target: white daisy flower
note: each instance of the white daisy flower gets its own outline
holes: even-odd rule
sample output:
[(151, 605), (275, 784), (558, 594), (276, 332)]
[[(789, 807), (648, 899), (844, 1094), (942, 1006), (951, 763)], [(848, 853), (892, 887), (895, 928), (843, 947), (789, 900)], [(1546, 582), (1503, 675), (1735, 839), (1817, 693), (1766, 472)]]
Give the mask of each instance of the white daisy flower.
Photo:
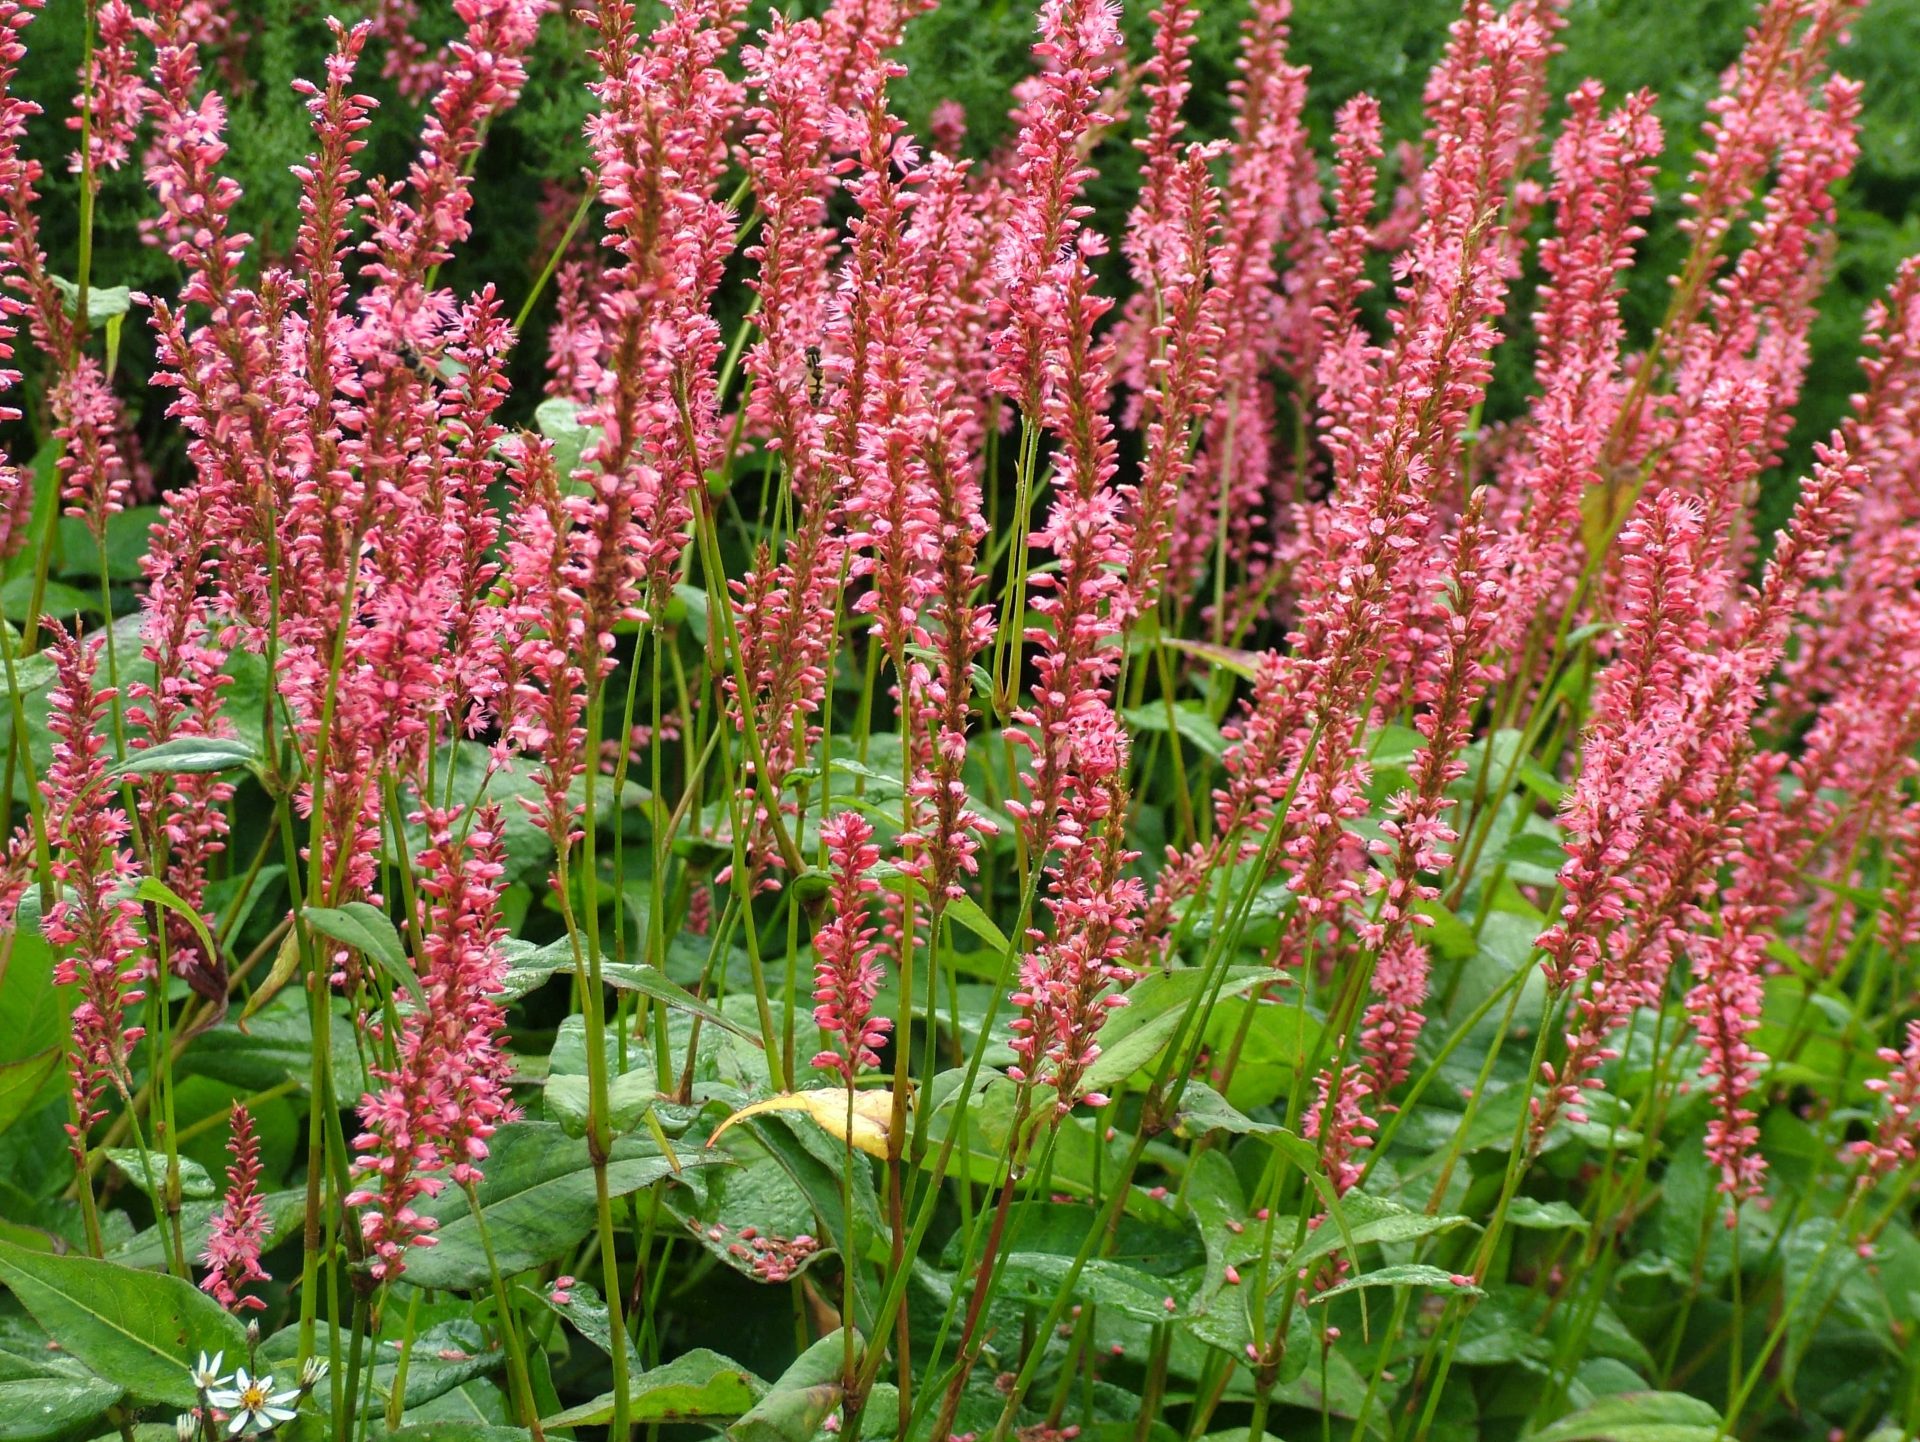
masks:
[(250, 1429), (262, 1433), (294, 1418), (299, 1395), (295, 1389), (274, 1393), (272, 1376), (252, 1378), (243, 1367), (236, 1372), (231, 1389), (211, 1394), (208, 1399), (211, 1405), (231, 1413), (227, 1428), (230, 1435), (238, 1436)]
[(211, 1360), (203, 1350), (190, 1370), (190, 1379), (198, 1392), (208, 1392), (223, 1386), (228, 1380), (220, 1374), (224, 1353), (216, 1351)]

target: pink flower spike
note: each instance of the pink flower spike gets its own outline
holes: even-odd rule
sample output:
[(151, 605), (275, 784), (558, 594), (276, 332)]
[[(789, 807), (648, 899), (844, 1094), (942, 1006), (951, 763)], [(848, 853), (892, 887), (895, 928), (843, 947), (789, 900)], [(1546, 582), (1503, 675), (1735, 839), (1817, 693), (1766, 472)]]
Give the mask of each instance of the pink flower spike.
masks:
[(822, 1050), (811, 1061), (815, 1067), (836, 1072), (850, 1085), (860, 1069), (878, 1065), (878, 1049), (886, 1040), (891, 1023), (872, 1014), (873, 1001), (883, 978), (875, 939), (878, 929), (868, 921), (870, 898), (880, 892), (879, 882), (868, 873), (879, 862), (880, 849), (871, 843), (873, 828), (858, 812), (847, 810), (827, 818), (819, 833), (829, 852), (831, 917), (815, 931), (815, 1020), (823, 1033), (836, 1040), (837, 1049)]
[(258, 1187), (261, 1165), (251, 1116), (245, 1105), (233, 1106), (228, 1148), (234, 1159), (228, 1170), (229, 1187), (214, 1218), (202, 1262), (209, 1270), (200, 1286), (231, 1311), (264, 1310), (266, 1304), (259, 1297), (242, 1294), (241, 1288), (271, 1279), (260, 1265), (260, 1254), (267, 1235), (268, 1220)]

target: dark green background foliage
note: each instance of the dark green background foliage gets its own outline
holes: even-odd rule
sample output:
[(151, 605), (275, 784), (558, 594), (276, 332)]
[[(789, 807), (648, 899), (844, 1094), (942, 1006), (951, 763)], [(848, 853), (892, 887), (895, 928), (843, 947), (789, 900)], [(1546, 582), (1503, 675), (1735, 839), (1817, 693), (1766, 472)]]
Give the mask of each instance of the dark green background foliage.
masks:
[[(1866, 84), (1860, 163), (1842, 194), (1840, 244), (1814, 339), (1815, 356), (1788, 470), (1830, 428), (1858, 383), (1857, 353), (1861, 314), (1903, 256), (1920, 248), (1920, 83), (1910, 59), (1920, 52), (1920, 3), (1880, 0), (1858, 21), (1838, 68)], [(1592, 75), (1617, 96), (1642, 85), (1657, 92), (1668, 137), (1649, 242), (1630, 284), (1629, 321), (1644, 336), (1656, 321), (1685, 239), (1674, 226), (1705, 108), (1752, 15), (1749, 0), (1572, 0), (1552, 81), (1556, 95)], [(531, 78), (520, 104), (491, 132), (477, 168), (475, 233), (447, 273), (463, 289), (491, 281), (516, 309), (569, 213), (588, 157), (580, 129), (587, 113), (590, 31), (571, 15), (550, 18), (530, 61)], [(283, 254), (296, 221), (297, 183), (289, 172), (308, 147), (306, 116), (290, 82), (320, 75), (331, 41), (325, 16), (354, 7), (311, 0), (262, 0), (247, 21), (243, 85), (221, 85), (230, 113), (231, 172), (246, 190), (239, 217), (264, 254)], [(1381, 100), (1390, 140), (1418, 138), (1422, 85), (1457, 8), (1452, 0), (1296, 0), (1292, 56), (1310, 68), (1310, 124), (1323, 142), (1338, 104), (1363, 89)], [(966, 107), (974, 153), (983, 154), (1007, 139), (1009, 88), (1028, 68), (1034, 14), (1028, 0), (948, 0), (912, 24), (901, 57), (909, 72), (898, 84), (899, 111), (920, 128), (935, 104), (951, 97)], [(73, 139), (65, 126), (82, 49), (81, 6), (56, 4), (34, 22), (20, 89), (46, 107), (30, 141), (49, 169), (41, 215), (55, 270), (71, 270), (78, 223), (64, 161)], [(96, 228), (95, 283), (170, 290), (173, 265), (140, 238), (138, 222), (152, 211), (136, 166), (105, 178)], [(1200, 14), (1190, 114), (1198, 134), (1225, 132), (1242, 4), (1214, 4)], [(420, 117), (378, 74), (382, 56), (374, 45), (363, 63), (358, 87), (382, 101), (361, 165), (368, 174), (403, 172)], [(1105, 146), (1092, 194), (1108, 232), (1116, 231), (1134, 189), (1133, 151), (1116, 137)], [(515, 415), (531, 413), (544, 367), (543, 314), (536, 314), (517, 360)], [(1525, 393), (1525, 344), (1505, 346), (1489, 414), (1508, 413)], [(155, 447), (166, 447), (155, 397), (134, 404), (137, 429)], [(143, 376), (151, 353), (139, 327), (130, 325), (122, 364), (133, 377)], [(1145, 52), (1151, 5), (1134, 0), (1124, 18), (1137, 55)], [(423, 39), (454, 27), (450, 6), (427, 6)], [(1768, 510), (1780, 511), (1791, 489), (1774, 486)], [(149, 449), (163, 482), (172, 457)], [(745, 304), (735, 286), (721, 305)], [(1509, 314), (1525, 314), (1524, 290)]]

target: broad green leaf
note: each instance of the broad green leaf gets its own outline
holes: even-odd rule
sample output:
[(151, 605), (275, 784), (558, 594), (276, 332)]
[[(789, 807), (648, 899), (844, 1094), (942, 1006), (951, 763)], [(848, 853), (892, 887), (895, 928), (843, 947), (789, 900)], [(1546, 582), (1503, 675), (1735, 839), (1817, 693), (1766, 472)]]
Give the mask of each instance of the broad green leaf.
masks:
[(1188, 1080), (1177, 1115), (1183, 1127), (1196, 1134), (1219, 1130), (1256, 1137), (1268, 1144), (1304, 1175), (1320, 1196), (1349, 1250), (1358, 1243), (1350, 1232), (1346, 1205), (1324, 1172), (1317, 1147), (1280, 1125), (1257, 1122), (1242, 1115), (1206, 1083)]
[[(105, 286), (90, 284), (87, 291), (86, 318), (89, 327), (101, 325), (113, 318), (127, 315), (131, 305), (131, 289), (126, 286)], [(60, 294), (63, 308), (70, 317), (78, 313), (80, 289), (78, 283), (57, 275), (49, 274), (48, 278)]]
[[(611, 1358), (613, 1331), (610, 1314), (603, 1297), (591, 1284), (575, 1281), (566, 1291), (566, 1302), (556, 1301), (554, 1287), (537, 1288), (523, 1284), (520, 1289), (522, 1294), (567, 1320), (579, 1334)], [(624, 1338), (631, 1376), (638, 1376), (645, 1366), (630, 1336)]]
[[(614, 1135), (624, 1135), (638, 1126), (657, 1095), (651, 1070), (633, 1070), (610, 1078), (608, 1088), (608, 1121)], [(584, 1074), (556, 1073), (549, 1074), (543, 1093), (547, 1114), (572, 1137), (585, 1137), (590, 1098), (588, 1079)]]
[(260, 763), (258, 751), (251, 743), (238, 738), (208, 737), (180, 737), (131, 754), (128, 758), (111, 769), (111, 775), (211, 774), (243, 767), (254, 768)]
[(534, 419), (539, 432), (552, 442), (555, 473), (564, 484), (579, 466), (581, 456), (588, 446), (597, 442), (601, 434), (600, 428), (582, 423), (575, 401), (554, 396), (543, 401), (535, 408)]
[(150, 875), (140, 878), (134, 893), (137, 898), (172, 911), (186, 921), (194, 932), (206, 956), (218, 957), (222, 954), (199, 911), (159, 878)]
[[(726, 1432), (737, 1442), (813, 1442), (822, 1425), (841, 1401), (841, 1380), (848, 1344), (843, 1328), (823, 1337), (800, 1355), (762, 1398)], [(857, 1333), (851, 1340), (856, 1360), (863, 1352), (863, 1342)]]
[(1723, 1435), (1718, 1412), (1708, 1403), (1686, 1394), (1670, 1392), (1636, 1392), (1612, 1395), (1533, 1434), (1530, 1442), (1719, 1442)]
[[(310, 1081), (313, 1044), (304, 995), (285, 992), (257, 1016), (242, 1023), (234, 1019), (208, 1031), (186, 1050), (177, 1066), (179, 1073), (205, 1075), (251, 1092), (265, 1090), (289, 1079), (305, 1085)], [(366, 1091), (366, 1078), (354, 1039), (354, 1023), (345, 998), (334, 998), (330, 1032), (335, 1095), (344, 1098), (358, 1097)]]
[(397, 929), (385, 912), (367, 902), (353, 901), (338, 908), (308, 907), (301, 913), (313, 930), (366, 956), (392, 972), (407, 971), (405, 948)]
[[(602, 982), (615, 989), (647, 996), (729, 1032), (759, 1048), (761, 1037), (667, 977), (656, 966), (640, 963), (618, 963), (602, 959)], [(573, 974), (574, 964), (569, 943), (564, 938), (537, 948), (513, 939), (502, 946), (508, 965), (504, 994), (510, 999), (523, 997), (557, 973)]]
[(759, 1034), (741, 1025), (668, 978), (657, 968), (647, 964), (602, 962), (602, 980), (616, 990), (629, 991), (658, 1000), (725, 1030), (757, 1047), (764, 1045)]
[(42, 1255), (0, 1241), (0, 1278), (63, 1350), (96, 1373), (125, 1388), (136, 1401), (184, 1407), (192, 1405), (196, 1395), (187, 1370), (199, 1353), (225, 1352), (231, 1357), (245, 1356), (245, 1336), (241, 1324), (192, 1284), (171, 1276), (139, 1271), (87, 1257)]
[[(1112, 1091), (1153, 1061), (1176, 1034), (1208, 977), (1204, 968), (1192, 968), (1168, 972), (1153, 972), (1134, 985), (1127, 994), (1128, 1004), (1113, 1014), (1100, 1034), (1101, 1052), (1085, 1075), (1084, 1090), (1098, 1092)], [(1221, 996), (1243, 994), (1273, 981), (1272, 970), (1262, 967), (1229, 970), (1221, 987)]]
[[(1162, 1280), (1127, 1266), (1093, 1257), (1083, 1264), (1072, 1283), (1072, 1295), (1077, 1299), (1149, 1324), (1165, 1322), (1180, 1312), (1182, 1299)], [(1002, 1294), (1029, 1303), (1047, 1304), (1067, 1285), (1074, 1258), (1051, 1253), (1017, 1252), (1006, 1257)]]
[[(68, 618), (97, 612), (100, 604), (99, 596), (57, 581), (49, 581), (43, 587), (40, 599), (40, 613), (43, 617)], [(30, 577), (17, 577), (0, 588), (0, 608), (8, 621), (25, 622), (32, 602), (33, 584)]]
[[(498, 1372), (504, 1365), (506, 1353), (497, 1340), (490, 1347), (480, 1326), (471, 1320), (458, 1319), (437, 1323), (412, 1338), (406, 1375), (404, 1407), (417, 1408), (442, 1397), (473, 1380)], [(398, 1357), (389, 1347), (381, 1347), (392, 1359), (380, 1362), (374, 1369), (375, 1392), (389, 1397), (398, 1374)]]
[(1258, 1253), (1260, 1239), (1257, 1231), (1250, 1234), (1244, 1222), (1249, 1212), (1241, 1182), (1222, 1148), (1208, 1147), (1195, 1152), (1182, 1191), (1185, 1208), (1198, 1228), (1207, 1257), (1197, 1308), (1204, 1309), (1224, 1283), (1226, 1268)]
[(1818, 1343), (1822, 1326), (1830, 1324), (1851, 1324), (1897, 1356), (1901, 1348), (1888, 1325), (1862, 1258), (1832, 1217), (1814, 1216), (1788, 1230), (1781, 1244), (1783, 1293), (1793, 1301), (1778, 1364), (1787, 1400), (1794, 1400), (1797, 1375), (1804, 1358)]
[(1541, 1202), (1528, 1197), (1516, 1197), (1511, 1202), (1508, 1213), (1508, 1223), (1513, 1226), (1537, 1230), (1571, 1230), (1584, 1233), (1589, 1230), (1589, 1224), (1580, 1213), (1564, 1201)]
[[(1003, 956), (1012, 945), (1004, 933), (978, 904), (969, 897), (948, 899), (944, 909), (944, 915)], [(924, 905), (928, 904), (926, 890), (916, 878), (884, 866), (875, 875), (886, 890)]]
[(1281, 1102), (1289, 1093), (1299, 1070), (1310, 1063), (1324, 1027), (1321, 1016), (1292, 997), (1284, 1001), (1229, 996), (1222, 999), (1213, 1009), (1207, 1021), (1207, 1045), (1218, 1054), (1235, 1053), (1236, 1062), (1224, 1084), (1224, 1096), (1240, 1110)]
[(0, 1442), (47, 1442), (72, 1435), (76, 1427), (98, 1417), (124, 1395), (123, 1389), (99, 1378), (45, 1375), (0, 1380)]
[(1481, 1289), (1468, 1279), (1428, 1265), (1403, 1264), (1385, 1267), (1346, 1278), (1307, 1299), (1309, 1303), (1318, 1303), (1345, 1292), (1371, 1287), (1422, 1287), (1468, 1295), (1484, 1295)]
[(1366, 1244), (1409, 1241), (1468, 1224), (1468, 1217), (1453, 1215), (1438, 1216), (1413, 1211), (1356, 1190), (1341, 1198), (1347, 1226), (1344, 1236), (1339, 1228), (1322, 1227), (1311, 1234), (1290, 1260), (1297, 1267), (1346, 1246), (1350, 1250)]
[[(525, 1271), (563, 1256), (587, 1235), (596, 1221), (596, 1180), (585, 1142), (571, 1137), (553, 1123), (519, 1122), (500, 1129), (493, 1138), (477, 1193), (502, 1275)], [(491, 1275), (464, 1189), (450, 1186), (421, 1210), (438, 1220), (435, 1246), (413, 1250), (407, 1260), (406, 1278), (415, 1285), (444, 1290), (468, 1290), (484, 1284)], [(623, 1196), (676, 1174), (674, 1163), (636, 1138), (619, 1139), (606, 1169), (609, 1194)], [(724, 1153), (684, 1154), (678, 1159), (682, 1168), (714, 1165), (724, 1160)]]
[[(131, 506), (106, 517), (105, 562), (107, 577), (114, 582), (138, 582), (144, 577), (143, 562), (150, 545), (152, 528), (161, 515), (158, 505)], [(81, 517), (62, 515), (58, 521), (58, 544), (62, 560), (61, 571), (65, 576), (96, 578), (101, 574), (102, 550)]]
[(1319, 1169), (1319, 1153), (1315, 1146), (1283, 1126), (1253, 1120), (1236, 1109), (1215, 1089), (1203, 1082), (1189, 1080), (1185, 1086), (1176, 1115), (1178, 1124), (1186, 1135), (1199, 1136), (1218, 1130), (1237, 1135), (1253, 1135), (1266, 1140), (1296, 1165), (1309, 1172)]
[[(742, 1417), (770, 1392), (767, 1384), (726, 1357), (706, 1349), (695, 1349), (657, 1368), (631, 1376), (629, 1416), (637, 1423), (690, 1423)], [(612, 1419), (614, 1399), (610, 1393), (543, 1420), (543, 1427), (603, 1425)]]
[(1517, 879), (1535, 884), (1550, 884), (1567, 859), (1565, 849), (1553, 837), (1533, 832), (1523, 832), (1509, 839), (1498, 860), (1517, 875)]
[[(127, 1148), (111, 1148), (104, 1151), (108, 1161), (136, 1187), (150, 1195), (149, 1175), (155, 1185), (164, 1187), (168, 1163), (166, 1153)], [(215, 1197), (217, 1189), (213, 1179), (201, 1163), (185, 1156), (178, 1158), (181, 1197), (185, 1200), (205, 1201)]]
[(1004, 933), (972, 897), (950, 898), (945, 907), (945, 915), (996, 952), (1004, 954), (1010, 949), (1011, 943)]
[(387, 1442), (531, 1442), (531, 1434), (526, 1428), (449, 1419), (412, 1423), (385, 1434)]
[(60, 1048), (48, 1048), (34, 1055), (15, 1061), (0, 1063), (0, 1134), (12, 1126), (39, 1095), (46, 1083), (58, 1070), (62, 1057)]
[(1167, 706), (1162, 702), (1148, 703), (1128, 708), (1122, 714), (1134, 732), (1171, 732), (1186, 740), (1205, 755), (1217, 760), (1224, 756), (1228, 744), (1204, 703), (1190, 700), (1176, 702), (1169, 717)]

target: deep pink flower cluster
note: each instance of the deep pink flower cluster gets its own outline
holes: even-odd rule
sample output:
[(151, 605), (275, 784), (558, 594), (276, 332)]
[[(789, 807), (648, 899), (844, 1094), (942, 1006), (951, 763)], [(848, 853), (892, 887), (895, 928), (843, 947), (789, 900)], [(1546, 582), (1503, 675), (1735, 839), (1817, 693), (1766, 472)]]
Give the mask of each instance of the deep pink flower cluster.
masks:
[(228, 1148), (234, 1159), (228, 1170), (228, 1188), (211, 1222), (208, 1243), (200, 1261), (209, 1270), (200, 1286), (231, 1311), (264, 1310), (266, 1302), (241, 1290), (253, 1284), (271, 1280), (259, 1262), (269, 1222), (258, 1186), (261, 1169), (258, 1144), (249, 1110), (238, 1103), (232, 1109)]
[(1865, 1085), (1880, 1097), (1883, 1112), (1873, 1137), (1855, 1142), (1850, 1150), (1861, 1160), (1863, 1182), (1880, 1178), (1914, 1161), (1920, 1136), (1915, 1119), (1920, 1107), (1920, 1020), (1907, 1023), (1904, 1048), (1879, 1048), (1878, 1059), (1890, 1067), (1889, 1077), (1869, 1080)]
[(814, 1018), (822, 1033), (835, 1040), (835, 1046), (814, 1056), (812, 1065), (836, 1072), (850, 1085), (860, 1069), (878, 1065), (877, 1049), (885, 1042), (891, 1023), (873, 1014), (873, 1002), (882, 981), (875, 927), (869, 921), (870, 900), (881, 888), (871, 873), (882, 853), (872, 841), (873, 828), (858, 812), (850, 810), (836, 813), (821, 824), (821, 837), (829, 856), (831, 917), (815, 931), (813, 943), (815, 957)]
[(417, 1199), (436, 1195), (447, 1180), (464, 1187), (479, 1181), (490, 1135), (518, 1113), (506, 1091), (513, 1060), (501, 1045), (502, 1009), (499, 999), (505, 968), (499, 945), (505, 934), (499, 915), (503, 870), (498, 809), (488, 808), (472, 816), (429, 810), (418, 818), (430, 840), (415, 862), (420, 895), (419, 997), (404, 1006), (392, 1067), (376, 1071), (383, 1088), (366, 1096), (359, 1109), (365, 1130), (356, 1140), (358, 1189), (345, 1200), (359, 1210), (374, 1277), (398, 1277), (407, 1246), (432, 1244), (433, 1220), (415, 1211)]
[(1142, 884), (1126, 870), (1137, 855), (1125, 846), (1126, 794), (1122, 783), (1114, 779), (1103, 794), (1076, 793), (1081, 843), (1066, 848), (1050, 873), (1051, 935), (1034, 930), (1012, 999), (1021, 1012), (1011, 1023), (1019, 1063), (1008, 1075), (1054, 1089), (1056, 1109), (1063, 1114), (1079, 1102), (1105, 1106), (1107, 1096), (1084, 1090), (1085, 1075), (1100, 1054), (1097, 1036), (1108, 1013), (1126, 1003), (1124, 989), (1134, 976), (1126, 963), (1143, 898)]
[(67, 117), (68, 128), (84, 136), (84, 148), (77, 148), (70, 159), (70, 169), (76, 174), (86, 171), (96, 177), (100, 171), (117, 169), (128, 160), (142, 117), (143, 90), (134, 45), (138, 26), (133, 11), (125, 0), (104, 0), (92, 13), (93, 34), (91, 52), (80, 73), (80, 89), (86, 103), (80, 113)]
[(132, 1091), (131, 1059), (146, 1030), (135, 1019), (153, 970), (139, 928), (142, 907), (132, 893), (140, 874), (124, 843), (131, 827), (115, 796), (103, 732), (106, 711), (115, 702), (115, 691), (94, 685), (103, 644), (61, 634), (52, 648), (57, 678), (49, 699), (54, 748), (42, 781), (47, 841), (53, 853), (52, 878), (62, 889), (41, 922), (47, 938), (57, 950), (56, 983), (77, 990), (71, 1021), (75, 1040), (69, 1058), (74, 1117), (67, 1127), (76, 1164), (85, 1165), (88, 1130), (104, 1115), (102, 1101), (109, 1085), (125, 1099)]

